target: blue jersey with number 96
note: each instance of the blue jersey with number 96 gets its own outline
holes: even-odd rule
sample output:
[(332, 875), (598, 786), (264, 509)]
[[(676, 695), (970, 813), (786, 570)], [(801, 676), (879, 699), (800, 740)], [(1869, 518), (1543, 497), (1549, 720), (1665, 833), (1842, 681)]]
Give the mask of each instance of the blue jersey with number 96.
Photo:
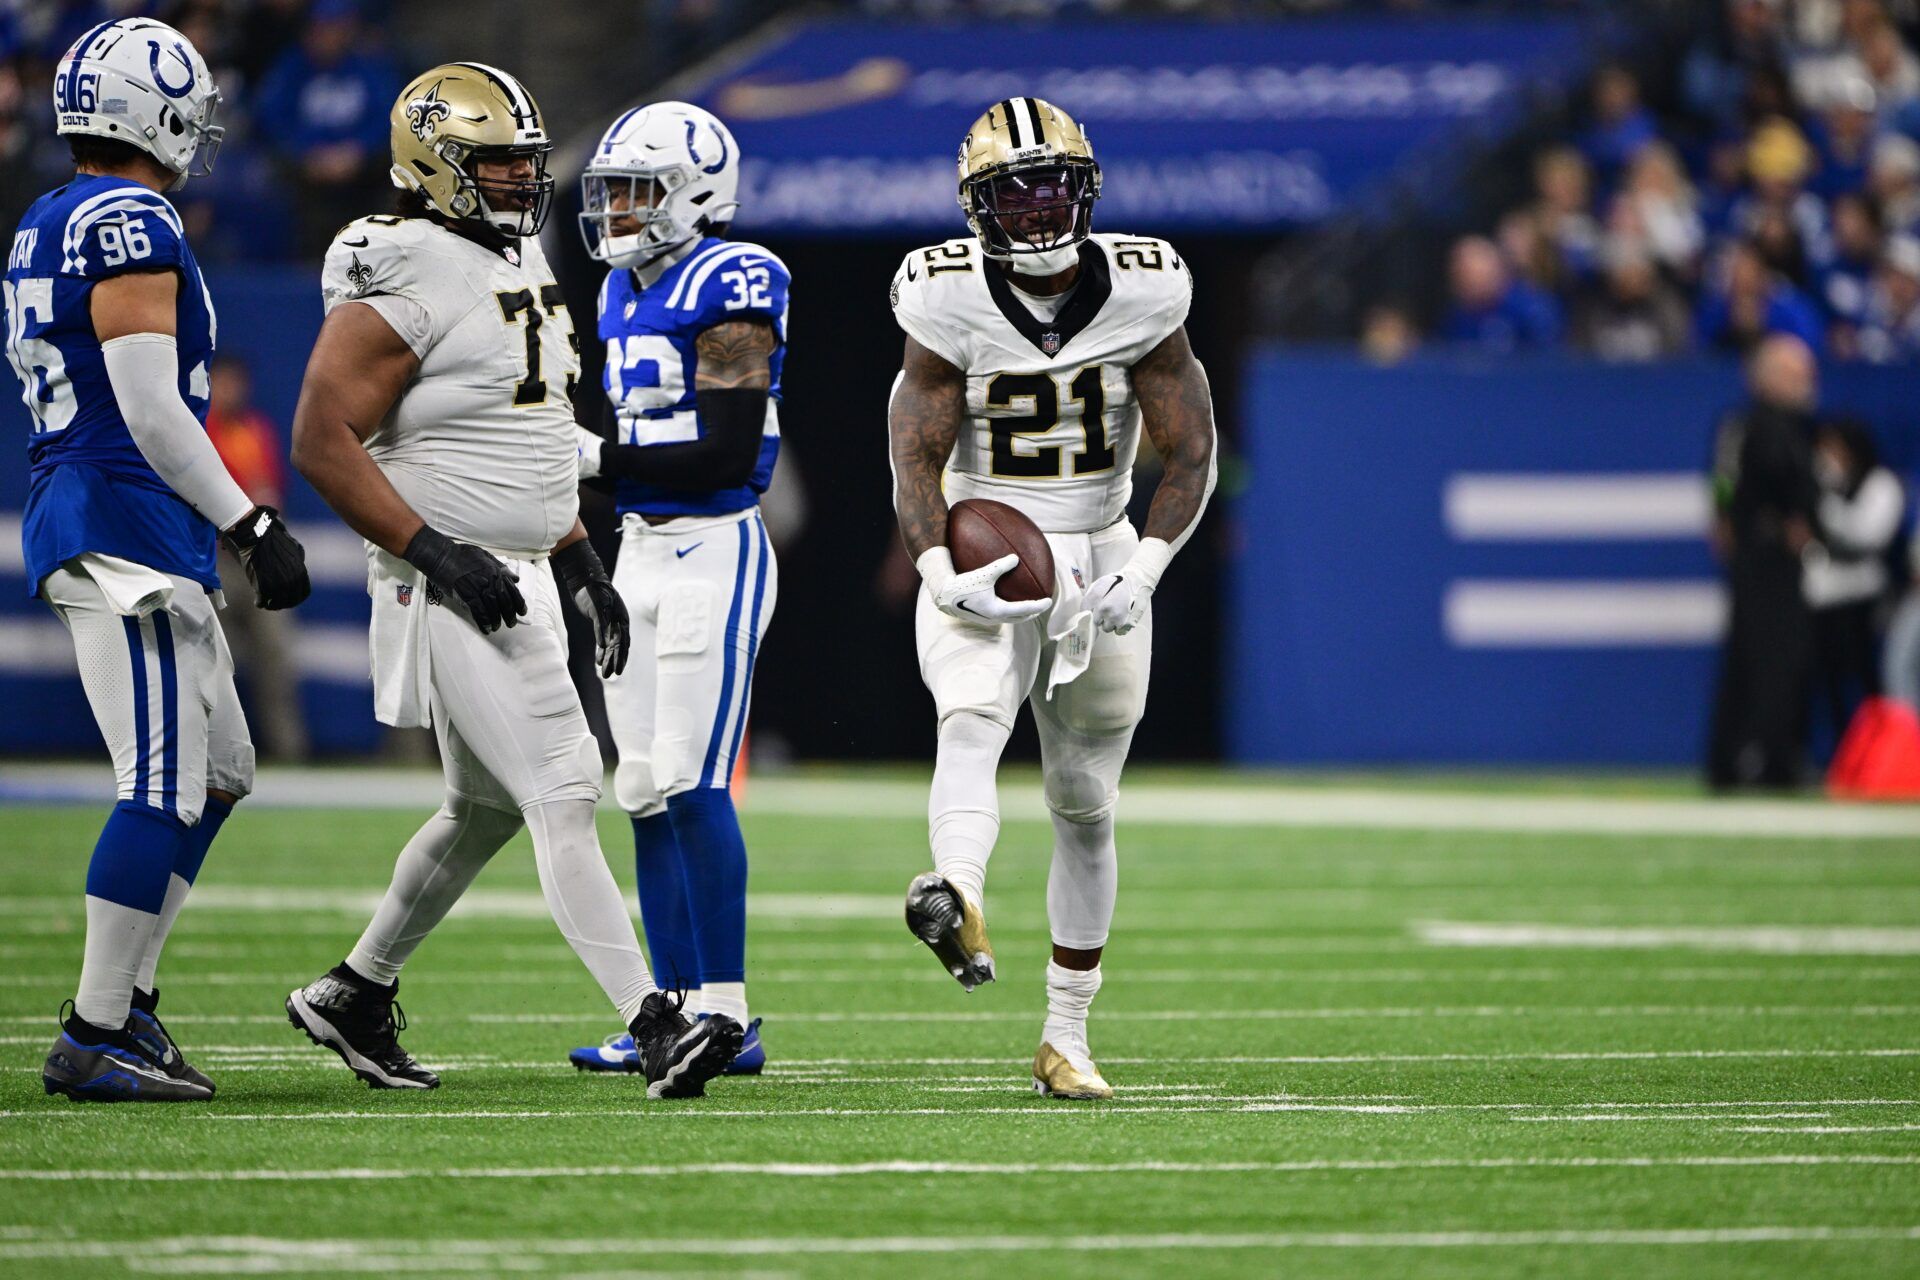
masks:
[(13, 239), (4, 280), (5, 348), (29, 414), (29, 488), (23, 520), (23, 542), (31, 595), (63, 561), (87, 552), (119, 557), (217, 589), (215, 558), (217, 531), (154, 473), (130, 435), (114, 395), (91, 316), (91, 289), (100, 280), (131, 272), (172, 269), (181, 277), (175, 321), (181, 396), (204, 424), (216, 324), (210, 296), (182, 233), (179, 216), (163, 195), (125, 178), (82, 175), (32, 204)]
[(669, 516), (726, 514), (754, 507), (770, 483), (780, 444), (777, 408), (786, 349), (789, 273), (777, 257), (757, 245), (708, 237), (646, 289), (637, 290), (630, 270), (613, 270), (600, 290), (598, 326), (608, 354), (602, 383), (617, 415), (618, 443), (645, 446), (692, 442), (706, 434), (698, 415), (695, 390), (696, 338), (709, 328), (735, 319), (761, 320), (772, 326), (777, 345), (770, 357), (770, 394), (759, 459), (747, 485), (705, 493), (623, 479), (615, 487), (616, 511)]

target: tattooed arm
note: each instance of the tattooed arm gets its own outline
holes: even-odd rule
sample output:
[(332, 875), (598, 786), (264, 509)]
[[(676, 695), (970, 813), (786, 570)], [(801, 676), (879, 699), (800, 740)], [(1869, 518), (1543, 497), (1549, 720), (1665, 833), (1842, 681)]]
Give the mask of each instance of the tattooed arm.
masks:
[(1125, 568), (1096, 580), (1085, 598), (1100, 629), (1124, 635), (1139, 623), (1170, 559), (1194, 532), (1216, 481), (1215, 437), (1210, 390), (1205, 371), (1194, 356), (1183, 327), (1174, 331), (1131, 369), (1131, 382), (1142, 412), (1144, 429), (1163, 460), (1163, 474), (1151, 504), (1140, 545)]
[(705, 491), (734, 488), (748, 483), (758, 463), (762, 447), (771, 381), (771, 357), (778, 347), (778, 337), (765, 321), (744, 319), (724, 322), (702, 332), (695, 340), (696, 364), (694, 383), (701, 435), (696, 441), (646, 446), (607, 443), (599, 446), (599, 474), (679, 489)]
[(903, 540), (938, 610), (974, 625), (1002, 625), (1034, 618), (1051, 607), (1052, 600), (1004, 601), (994, 591), (997, 580), (1019, 563), (1013, 554), (963, 573), (956, 573), (946, 542), (949, 510), (940, 481), (963, 425), (966, 407), (964, 373), (908, 336), (901, 374), (896, 379), (889, 409), (891, 461), (895, 480), (895, 506)]
[(1143, 537), (1168, 543), (1169, 555), (1181, 548), (1196, 526), (1212, 492), (1216, 480), (1215, 434), (1210, 386), (1204, 369), (1193, 355), (1184, 327), (1177, 329), (1132, 368), (1131, 378), (1146, 433), (1163, 460), (1163, 474), (1149, 509)]
[(889, 407), (889, 430), (897, 516), (908, 555), (917, 562), (929, 550), (946, 546), (948, 506), (942, 491), (942, 475), (959, 436), (965, 412), (965, 378), (961, 371), (910, 337), (906, 339), (902, 370), (896, 381)]

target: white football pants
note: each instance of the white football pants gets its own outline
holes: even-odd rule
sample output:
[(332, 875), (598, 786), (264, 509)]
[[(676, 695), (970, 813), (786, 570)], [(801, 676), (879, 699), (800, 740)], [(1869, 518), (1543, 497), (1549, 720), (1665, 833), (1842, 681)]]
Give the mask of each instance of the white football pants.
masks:
[(614, 795), (622, 808), (637, 817), (663, 812), (667, 797), (698, 787), (728, 787), (748, 717), (753, 669), (778, 597), (778, 568), (758, 509), (715, 517), (684, 517), (653, 526), (634, 513), (623, 518), (621, 551), (612, 577), (632, 620), (632, 652), (626, 671), (603, 682), (609, 722), (618, 752)]
[(115, 766), (118, 799), (140, 801), (176, 816), (189, 827), (198, 823), (209, 788), (245, 797), (253, 786), (255, 754), (235, 688), (232, 659), (209, 592), (191, 579), (168, 575), (175, 589), (168, 607), (139, 618), (117, 614), (77, 558), (44, 579), (40, 594), (71, 633), (84, 689)]

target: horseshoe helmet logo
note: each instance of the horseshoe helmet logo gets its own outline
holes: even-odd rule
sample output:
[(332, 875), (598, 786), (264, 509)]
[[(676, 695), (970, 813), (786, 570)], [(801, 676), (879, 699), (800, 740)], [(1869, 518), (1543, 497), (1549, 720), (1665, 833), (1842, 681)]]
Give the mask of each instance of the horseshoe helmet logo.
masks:
[(724, 135), (715, 130), (715, 136), (720, 146), (720, 152), (718, 157), (711, 165), (703, 163), (701, 156), (695, 145), (696, 129), (696, 122), (690, 119), (686, 123), (686, 143), (689, 154), (693, 161), (705, 174), (719, 174), (727, 163), (728, 151)]
[(170, 98), (182, 98), (192, 91), (196, 83), (196, 78), (192, 63), (185, 46), (178, 41), (173, 44), (170, 51), (187, 73), (183, 84), (170, 84), (162, 73), (161, 66), (162, 45), (157, 41), (150, 41), (150, 68), (155, 87)]
[(406, 107), (409, 127), (416, 137), (425, 142), (436, 123), (450, 118), (452, 113), (451, 105), (440, 99), (438, 94), (439, 84), (435, 83), (422, 97), (409, 101)]

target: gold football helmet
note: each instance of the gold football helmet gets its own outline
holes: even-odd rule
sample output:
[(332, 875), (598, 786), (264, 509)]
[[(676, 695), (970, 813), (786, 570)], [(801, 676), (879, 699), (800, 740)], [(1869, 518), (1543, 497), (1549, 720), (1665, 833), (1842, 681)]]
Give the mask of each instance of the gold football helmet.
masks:
[[(481, 221), (510, 236), (522, 237), (539, 233), (550, 207), (555, 179), (545, 171), (551, 146), (537, 102), (513, 76), (480, 63), (458, 62), (439, 65), (413, 80), (400, 94), (389, 115), (394, 186), (416, 192), (436, 211), (448, 219)], [(476, 162), (507, 163), (524, 158), (532, 163), (530, 178), (480, 182), (472, 168)]]
[(1061, 109), (1039, 98), (1019, 97), (999, 102), (976, 120), (960, 146), (958, 161), (958, 200), (987, 256), (1047, 272), (1062, 270), (1077, 259), (1078, 245), (1091, 234), (1091, 212), (1101, 190), (1101, 172), (1082, 127)]

